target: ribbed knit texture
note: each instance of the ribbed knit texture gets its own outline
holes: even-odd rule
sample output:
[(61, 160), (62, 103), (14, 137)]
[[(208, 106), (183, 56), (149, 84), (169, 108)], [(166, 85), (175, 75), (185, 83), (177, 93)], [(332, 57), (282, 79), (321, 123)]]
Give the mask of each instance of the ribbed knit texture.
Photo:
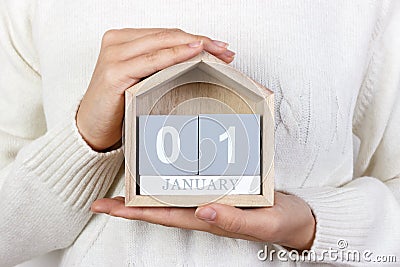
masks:
[[(177, 28), (229, 42), (231, 49), (238, 52), (232, 66), (275, 92), (275, 145), (276, 189), (302, 198), (310, 205), (317, 222), (315, 239), (312, 248), (320, 257), (326, 249), (338, 249), (339, 240), (348, 243), (348, 249), (370, 250), (374, 255), (396, 255), (400, 262), (400, 137), (400, 37), (398, 33), (400, 16), (399, 1), (379, 0), (329, 1), (300, 0), (266, 1), (199, 0), (189, 1), (173, 0), (121, 1), (115, 2), (103, 0), (72, 1), (0, 0), (0, 266), (11, 266), (57, 249), (56, 263), (46, 263), (51, 266), (264, 266), (271, 263), (257, 260), (257, 252), (266, 245), (271, 249), (289, 249), (281, 246), (220, 237), (206, 233), (166, 227), (90, 213), (89, 206), (96, 198), (124, 194), (123, 152), (121, 148), (104, 154), (93, 151), (81, 137), (76, 127), (75, 116), (76, 108), (88, 85), (98, 56), (102, 34), (110, 28), (161, 27)], [(276, 266), (316, 266), (309, 263), (281, 262), (275, 258), (272, 264)], [(49, 254), (23, 266), (44, 266)], [(348, 264), (340, 259), (337, 264)]]
[[(73, 208), (80, 209), (88, 209), (92, 201), (100, 196), (104, 196), (108, 189), (122, 163), (123, 157), (121, 148), (108, 153), (97, 153), (90, 149), (82, 138), (73, 124), (70, 123), (65, 126), (55, 129), (29, 146), (30, 152), (30, 156), (24, 158), (22, 163), (27, 170), (37, 176), (42, 183), (50, 190), (60, 197), (62, 201)], [(74, 123), (74, 118), (70, 121)]]

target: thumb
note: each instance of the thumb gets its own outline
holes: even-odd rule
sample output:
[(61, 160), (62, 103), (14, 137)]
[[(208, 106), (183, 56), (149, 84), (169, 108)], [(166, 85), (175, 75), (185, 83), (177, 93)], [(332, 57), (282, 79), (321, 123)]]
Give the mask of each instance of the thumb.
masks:
[(248, 234), (249, 230), (245, 211), (235, 207), (227, 205), (214, 203), (209, 205), (203, 206), (198, 207), (195, 212), (195, 216), (200, 219), (210, 224), (212, 224), (226, 231), (234, 233), (244, 234)]

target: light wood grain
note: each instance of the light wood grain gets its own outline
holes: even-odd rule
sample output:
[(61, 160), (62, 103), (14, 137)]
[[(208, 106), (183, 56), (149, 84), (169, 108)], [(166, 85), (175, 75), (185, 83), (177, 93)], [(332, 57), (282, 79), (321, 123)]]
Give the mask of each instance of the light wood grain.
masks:
[(228, 195), (219, 197), (207, 195), (195, 196), (147, 196), (137, 195), (128, 202), (126, 206), (139, 206), (160, 207), (165, 206), (188, 207), (194, 207), (204, 205), (210, 203), (218, 203), (225, 204), (238, 207), (260, 207), (271, 206), (274, 204), (262, 195)]

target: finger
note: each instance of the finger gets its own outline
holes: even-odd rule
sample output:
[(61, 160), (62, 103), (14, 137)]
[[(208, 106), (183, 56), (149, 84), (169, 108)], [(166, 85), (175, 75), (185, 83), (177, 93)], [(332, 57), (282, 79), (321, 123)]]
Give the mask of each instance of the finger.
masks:
[(122, 197), (118, 196), (119, 197), (109, 198), (105, 198), (94, 201), (91, 206), (91, 211), (97, 213), (105, 213), (109, 214), (113, 208), (114, 209), (122, 206), (126, 206), (124, 204), (124, 199), (126, 198)]
[(216, 55), (215, 56), (227, 63), (229, 64), (230, 63), (234, 60), (235, 52), (234, 52), (230, 50), (226, 50), (224, 53)]
[(176, 46), (171, 48), (159, 50), (154, 52), (137, 57), (130, 60), (117, 63), (115, 70), (116, 69), (119, 73), (123, 73), (128, 76), (124, 78), (132, 80), (135, 82), (139, 81), (142, 78), (150, 75), (158, 71), (189, 59), (199, 54), (203, 49), (202, 41), (191, 44)]
[[(144, 54), (152, 52), (157, 50), (164, 49), (184, 44), (192, 43), (198, 41), (203, 41), (204, 49), (214, 55), (222, 55), (227, 51), (228, 44), (224, 42), (211, 39), (205, 36), (189, 34), (180, 30), (165, 30), (147, 35), (132, 41), (110, 47), (115, 52), (110, 52), (116, 55), (115, 56), (121, 60), (125, 60)], [(235, 54), (232, 51), (229, 53), (223, 56), (232, 56)]]
[(180, 208), (158, 207), (129, 207), (124, 205), (124, 198), (103, 198), (105, 199), (96, 200), (92, 205), (92, 211), (99, 213), (106, 213), (113, 216), (134, 220), (141, 220), (156, 224), (175, 227), (180, 227), (178, 228), (205, 230), (205, 227), (211, 227), (194, 216), (194, 208)]
[(268, 214), (266, 209), (253, 209), (243, 210), (232, 206), (215, 203), (206, 206), (198, 207), (195, 213), (196, 217), (208, 223), (216, 226), (226, 231), (260, 238), (264, 233), (269, 226), (266, 219), (265, 219)]
[(106, 213), (112, 216), (124, 218), (132, 220), (139, 220), (170, 227), (175, 227), (185, 229), (204, 231), (212, 233), (221, 236), (256, 241), (260, 242), (263, 240), (251, 236), (229, 232), (198, 219), (194, 215), (195, 209), (191, 208), (181, 208), (159, 207), (128, 207), (124, 205), (124, 198), (115, 198), (111, 199), (101, 199), (94, 202), (92, 206), (92, 211)]
[(168, 29), (162, 28), (124, 28), (122, 29), (111, 29), (106, 31), (103, 35), (102, 42), (102, 46), (105, 47), (124, 43), (129, 42), (147, 35), (167, 30)]

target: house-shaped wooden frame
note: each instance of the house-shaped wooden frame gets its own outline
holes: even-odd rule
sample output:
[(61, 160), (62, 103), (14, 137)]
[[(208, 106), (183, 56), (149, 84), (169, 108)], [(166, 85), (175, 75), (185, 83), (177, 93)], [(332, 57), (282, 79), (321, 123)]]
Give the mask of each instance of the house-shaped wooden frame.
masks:
[[(126, 202), (126, 206), (169, 206), (192, 207), (212, 202), (222, 203), (239, 207), (260, 207), (273, 205), (274, 197), (274, 106), (273, 93), (224, 62), (206, 52), (203, 52), (197, 56), (182, 63), (177, 64), (160, 71), (136, 84), (126, 91), (124, 133)], [(217, 197), (204, 195), (182, 196), (147, 196), (137, 194), (139, 176), (138, 172), (137, 117), (141, 115), (195, 115), (204, 114), (214, 114), (236, 113), (245, 114), (261, 114), (261, 156), (260, 160), (261, 180), (261, 195), (225, 195)]]

